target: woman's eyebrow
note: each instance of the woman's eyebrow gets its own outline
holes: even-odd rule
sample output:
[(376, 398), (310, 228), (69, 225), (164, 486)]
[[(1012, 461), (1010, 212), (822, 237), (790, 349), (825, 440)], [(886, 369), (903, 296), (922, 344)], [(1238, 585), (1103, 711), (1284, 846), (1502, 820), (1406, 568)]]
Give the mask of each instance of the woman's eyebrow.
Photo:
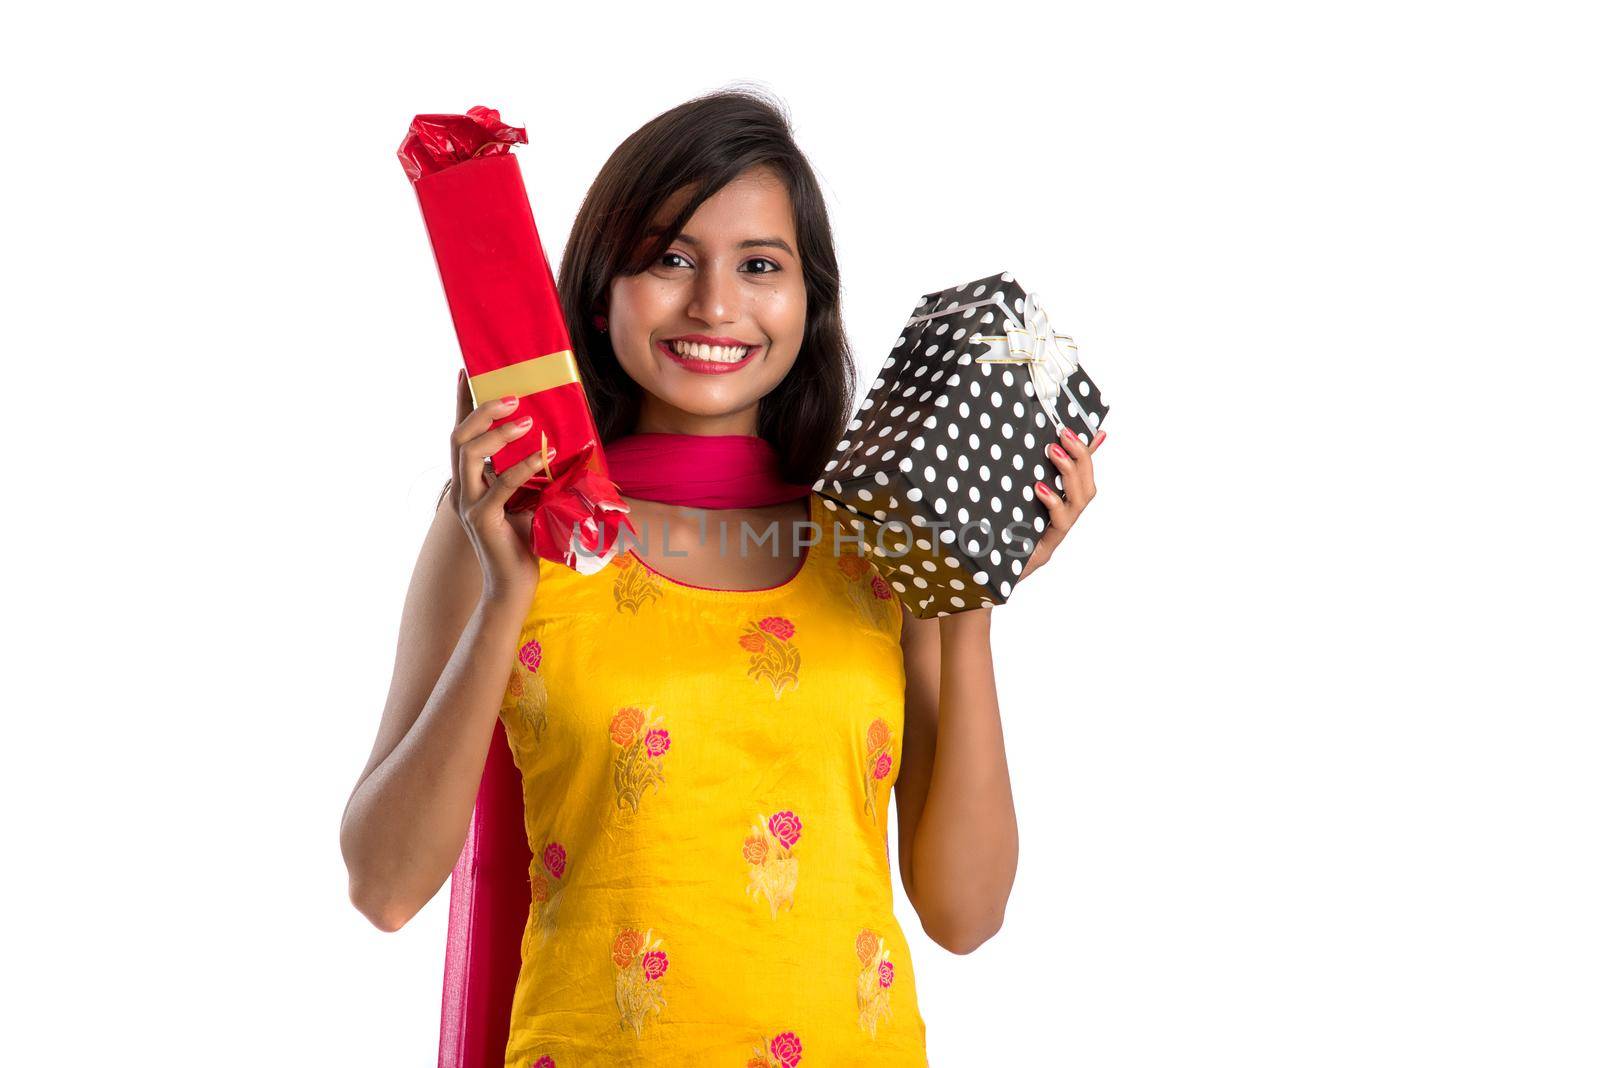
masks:
[[(796, 255), (788, 243), (780, 238), (774, 236), (748, 239), (740, 242), (734, 247), (741, 249), (756, 247), (775, 247), (783, 250), (792, 256)], [(703, 244), (698, 239), (686, 233), (678, 233), (677, 240), (698, 248)], [(660, 227), (647, 231), (647, 236), (654, 237), (664, 232)]]

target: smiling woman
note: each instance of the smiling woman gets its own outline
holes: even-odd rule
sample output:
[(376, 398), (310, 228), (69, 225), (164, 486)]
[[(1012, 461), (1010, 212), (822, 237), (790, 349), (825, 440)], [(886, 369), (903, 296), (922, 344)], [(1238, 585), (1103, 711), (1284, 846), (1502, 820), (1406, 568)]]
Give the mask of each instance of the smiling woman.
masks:
[[(648, 539), (588, 577), (527, 552), (527, 517), (505, 512), (510, 487), (481, 473), (483, 459), (531, 425), (489, 426), (507, 408), (459, 393), (449, 508), (439, 508), (414, 574), (379, 739), (348, 805), (342, 836), (355, 904), (385, 930), (404, 925), (454, 871), (441, 1068), (562, 1068), (583, 1063), (926, 1066), (926, 1036), (908, 944), (892, 906), (889, 799), (897, 801), (901, 880), (927, 934), (952, 952), (967, 953), (997, 931), (1016, 868), (1016, 837), (984, 609), (933, 624), (915, 619), (811, 491), (846, 429), (855, 394), (854, 362), (843, 335), (833, 241), (819, 186), (779, 107), (758, 94), (725, 90), (662, 113), (624, 141), (602, 167), (574, 223), (557, 284), (577, 363), (617, 486)], [(1087, 449), (1074, 438), (1069, 466), (1092, 494)], [(777, 531), (749, 552), (748, 528)], [(1072, 518), (1061, 505), (1057, 541)]]

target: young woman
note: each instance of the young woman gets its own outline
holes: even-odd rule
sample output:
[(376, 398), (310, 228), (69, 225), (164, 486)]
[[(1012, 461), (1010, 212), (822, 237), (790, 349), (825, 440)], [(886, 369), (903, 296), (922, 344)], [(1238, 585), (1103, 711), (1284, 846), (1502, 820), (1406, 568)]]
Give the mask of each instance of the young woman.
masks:
[[(354, 904), (382, 930), (397, 930), (438, 891), (461, 855), (491, 744), (503, 734), (515, 761), (529, 864), (517, 970), (502, 1029), (505, 1068), (609, 1064), (926, 1065), (925, 1035), (906, 941), (893, 913), (887, 845), (889, 790), (897, 797), (900, 876), (925, 932), (948, 951), (967, 954), (999, 930), (1017, 865), (1017, 836), (989, 645), (989, 608), (917, 621), (811, 491), (854, 409), (854, 362), (843, 334), (836, 260), (822, 194), (779, 109), (756, 94), (720, 91), (661, 114), (627, 139), (604, 166), (575, 221), (558, 282), (577, 360), (610, 466), (641, 539), (589, 577), (529, 554), (526, 519), (503, 508), (536, 460), (493, 478), (484, 460), (532, 424), (488, 427), (508, 407), (458, 394), (452, 481), (424, 543), (404, 609), (395, 671), (375, 746), (347, 807), (341, 834)], [(1044, 564), (1095, 492), (1091, 458), (1092, 448), (1069, 436), (1046, 449), (1065, 492), (1036, 486), (1052, 520), (1021, 576)]]

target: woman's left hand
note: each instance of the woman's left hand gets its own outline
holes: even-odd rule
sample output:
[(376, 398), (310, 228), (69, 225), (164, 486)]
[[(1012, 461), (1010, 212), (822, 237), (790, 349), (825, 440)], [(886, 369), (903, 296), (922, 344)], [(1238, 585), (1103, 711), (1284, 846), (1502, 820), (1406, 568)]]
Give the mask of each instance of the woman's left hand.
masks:
[(1017, 581), (1022, 581), (1050, 559), (1059, 544), (1096, 494), (1091, 456), (1105, 439), (1106, 433), (1102, 429), (1087, 447), (1073, 433), (1062, 432), (1059, 444), (1053, 443), (1046, 447), (1046, 454), (1060, 471), (1066, 500), (1043, 481), (1034, 485), (1035, 493), (1046, 506), (1050, 515), (1050, 523), (1041, 537)]

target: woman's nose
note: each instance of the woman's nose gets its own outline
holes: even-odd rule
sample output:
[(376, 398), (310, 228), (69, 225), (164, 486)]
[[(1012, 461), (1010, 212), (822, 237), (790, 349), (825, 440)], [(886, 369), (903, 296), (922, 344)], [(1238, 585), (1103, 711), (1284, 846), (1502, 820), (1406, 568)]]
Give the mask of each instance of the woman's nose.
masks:
[(688, 314), (702, 321), (713, 324), (733, 321), (738, 318), (735, 280), (723, 272), (712, 270), (703, 272), (697, 277)]

